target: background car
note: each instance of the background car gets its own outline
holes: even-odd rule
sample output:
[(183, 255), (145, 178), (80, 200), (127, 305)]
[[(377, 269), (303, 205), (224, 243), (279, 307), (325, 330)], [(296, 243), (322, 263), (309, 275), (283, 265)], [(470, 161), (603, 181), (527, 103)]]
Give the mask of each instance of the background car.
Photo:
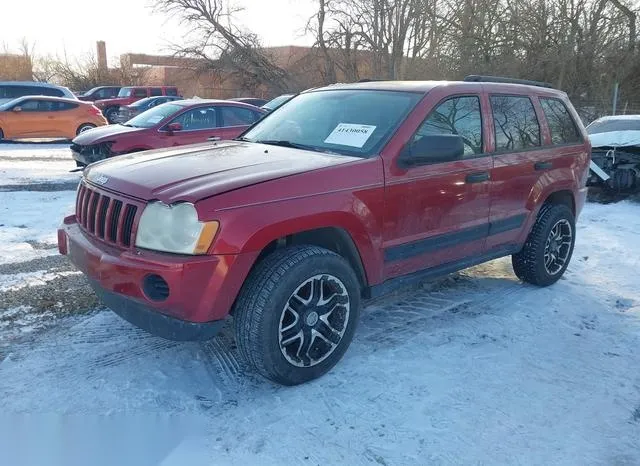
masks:
[(34, 96), (27, 96), (15, 99), (0, 105), (0, 139), (37, 138), (58, 138), (71, 139), (87, 130), (108, 124), (99, 109), (90, 103), (72, 99), (54, 97)]
[(619, 115), (602, 117), (589, 124), (586, 128), (592, 147), (591, 171), (589, 181), (589, 186), (600, 186), (613, 193), (628, 193), (640, 191), (640, 115)]
[(182, 100), (182, 97), (176, 96), (157, 96), (155, 97), (150, 97), (142, 99), (126, 106), (121, 107), (114, 121), (118, 123), (123, 123), (143, 112), (161, 104), (171, 101)]
[(62, 97), (77, 100), (77, 98), (68, 88), (41, 82), (23, 81), (6, 81), (0, 83), (0, 104), (10, 101), (19, 97), (35, 95)]
[(240, 102), (245, 103), (259, 107), (261, 107), (267, 103), (268, 102), (266, 99), (247, 97), (241, 97), (243, 98), (238, 98), (228, 99), (236, 102)]
[(191, 99), (165, 103), (144, 112), (123, 124), (111, 125), (80, 135), (72, 141), (72, 154), (78, 166), (84, 166), (105, 158), (138, 151), (205, 142), (208, 140), (233, 139), (243, 132), (246, 128), (262, 117), (264, 110), (244, 103), (221, 100)]
[(146, 97), (161, 96), (179, 96), (178, 88), (174, 86), (129, 86), (127, 87), (122, 87), (115, 98), (111, 99), (104, 99), (95, 101), (95, 105), (102, 110), (104, 115), (110, 123), (115, 123), (120, 107), (131, 104)]
[(84, 93), (78, 96), (79, 99), (85, 101), (93, 101), (113, 98), (117, 97), (120, 90), (122, 86), (98, 86), (100, 87), (95, 87)]
[(261, 108), (268, 112), (270, 112), (274, 110), (290, 100), (290, 99), (294, 97), (294, 94), (285, 94), (277, 97), (266, 103), (261, 106)]

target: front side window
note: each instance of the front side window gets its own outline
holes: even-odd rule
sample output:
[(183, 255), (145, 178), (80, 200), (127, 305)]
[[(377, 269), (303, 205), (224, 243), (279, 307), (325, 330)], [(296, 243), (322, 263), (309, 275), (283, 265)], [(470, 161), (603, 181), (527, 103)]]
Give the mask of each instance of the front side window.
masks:
[(231, 106), (221, 106), (221, 113), (224, 127), (252, 125), (258, 118), (257, 113), (249, 109)]
[(133, 89), (134, 88), (128, 87), (124, 87), (123, 89), (122, 87), (118, 93), (118, 97), (123, 98), (129, 97), (132, 95)]
[(218, 127), (216, 107), (199, 107), (185, 112), (172, 121), (171, 123), (179, 123), (182, 127), (182, 131), (192, 131), (197, 130), (210, 129)]
[(540, 103), (546, 118), (551, 134), (552, 144), (567, 144), (580, 142), (581, 138), (574, 121), (568, 110), (562, 101), (552, 98), (540, 98)]
[(449, 134), (458, 135), (462, 138), (464, 145), (464, 157), (471, 157), (483, 153), (482, 142), (482, 122), (479, 96), (463, 96), (448, 99), (433, 110), (419, 128), (414, 136), (414, 142), (427, 135)]
[(167, 103), (153, 108), (138, 115), (125, 123), (126, 126), (130, 126), (144, 128), (150, 128), (156, 125), (175, 114), (184, 108), (181, 106)]
[(14, 106), (16, 107), (20, 107), (23, 112), (33, 112), (44, 111), (44, 104), (42, 106), (40, 101), (33, 99), (25, 100)]
[(252, 142), (292, 146), (314, 151), (327, 152), (363, 157), (371, 156), (379, 152), (424, 94), (404, 91), (388, 91), (349, 89), (336, 90), (310, 92), (301, 94), (258, 123), (244, 135), (243, 139)]
[(533, 104), (529, 98), (524, 96), (510, 96), (494, 95), (490, 97), (492, 107), (495, 136), (496, 152), (524, 150), (538, 146), (540, 146), (540, 128)]

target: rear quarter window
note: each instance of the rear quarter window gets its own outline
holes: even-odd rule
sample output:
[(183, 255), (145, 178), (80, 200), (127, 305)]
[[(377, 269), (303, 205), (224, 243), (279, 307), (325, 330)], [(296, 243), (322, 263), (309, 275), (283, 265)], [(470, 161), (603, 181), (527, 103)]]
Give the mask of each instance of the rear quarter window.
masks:
[(558, 99), (552, 98), (540, 98), (540, 103), (546, 118), (549, 128), (551, 134), (552, 144), (557, 145), (579, 143), (582, 139), (575, 123), (570, 113), (563, 102)]

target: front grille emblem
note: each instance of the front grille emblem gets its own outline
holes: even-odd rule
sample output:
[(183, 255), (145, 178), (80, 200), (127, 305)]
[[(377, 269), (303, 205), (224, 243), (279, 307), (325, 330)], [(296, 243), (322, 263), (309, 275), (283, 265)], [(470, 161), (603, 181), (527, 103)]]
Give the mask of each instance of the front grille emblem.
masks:
[(99, 174), (94, 177), (92, 178), (94, 179), (91, 180), (100, 185), (103, 185), (107, 183), (109, 179), (110, 178), (103, 174)]

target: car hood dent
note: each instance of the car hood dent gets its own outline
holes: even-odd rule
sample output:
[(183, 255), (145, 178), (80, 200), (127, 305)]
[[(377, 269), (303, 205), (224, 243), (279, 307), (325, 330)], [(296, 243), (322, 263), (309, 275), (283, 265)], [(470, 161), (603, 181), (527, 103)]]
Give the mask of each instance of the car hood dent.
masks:
[(132, 135), (147, 130), (146, 128), (129, 127), (117, 124), (115, 125), (107, 125), (94, 128), (77, 136), (72, 142), (79, 145), (89, 145), (108, 141), (109, 140), (114, 137), (119, 137), (125, 135)]
[(89, 181), (97, 179), (104, 180), (104, 188), (146, 200), (159, 200), (166, 203), (181, 201), (196, 202), (202, 199), (247, 186), (308, 171), (359, 160), (359, 158), (339, 155), (332, 155), (302, 150), (233, 141), (215, 144), (207, 143), (168, 149), (162, 149), (121, 156), (91, 165), (84, 172)]

